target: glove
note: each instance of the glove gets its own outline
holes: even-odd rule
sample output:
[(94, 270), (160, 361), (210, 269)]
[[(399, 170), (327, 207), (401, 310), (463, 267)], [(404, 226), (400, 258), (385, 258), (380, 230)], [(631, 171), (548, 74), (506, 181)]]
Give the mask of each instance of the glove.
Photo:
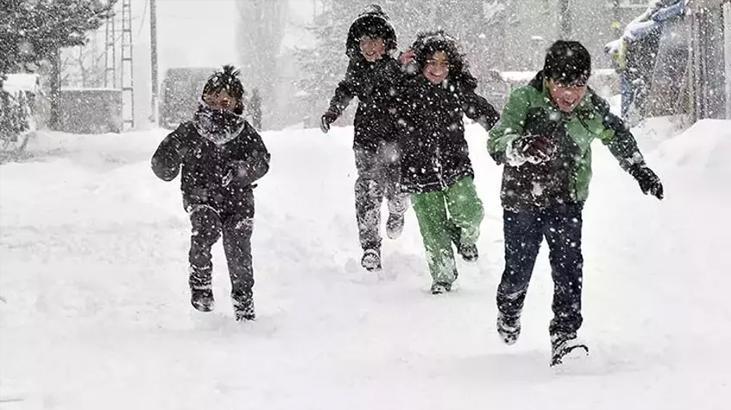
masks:
[(508, 156), (512, 159), (510, 161), (519, 165), (525, 162), (529, 162), (535, 164), (539, 164), (547, 161), (551, 159), (555, 153), (556, 147), (554, 143), (547, 137), (539, 135), (527, 135), (519, 138), (513, 142), (511, 152)]
[(649, 168), (643, 164), (636, 164), (629, 168), (629, 173), (636, 179), (639, 184), (641, 189), (644, 194), (650, 194), (662, 200), (664, 196), (663, 186), (658, 176)]
[(336, 112), (331, 110), (329, 110), (325, 112), (325, 113), (321, 118), (321, 125), (320, 127), (323, 133), (327, 133), (328, 132), (330, 128), (330, 124), (334, 122), (339, 116), (340, 115)]
[(248, 169), (245, 161), (235, 161), (228, 167), (228, 171), (222, 180), (222, 185), (225, 187), (229, 185), (234, 179), (245, 179), (248, 174)]

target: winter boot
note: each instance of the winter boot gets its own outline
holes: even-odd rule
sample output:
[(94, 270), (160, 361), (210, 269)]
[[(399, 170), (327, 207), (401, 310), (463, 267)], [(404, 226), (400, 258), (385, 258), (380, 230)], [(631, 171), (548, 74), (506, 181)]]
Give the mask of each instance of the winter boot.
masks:
[(369, 271), (377, 271), (382, 269), (381, 262), (380, 250), (377, 248), (364, 249), (364, 253), (361, 262), (362, 267)]
[(251, 321), (255, 320), (255, 310), (254, 306), (253, 297), (247, 297), (243, 298), (234, 298), (233, 303), (234, 312), (236, 321)]
[(401, 234), (403, 230), (404, 224), (404, 215), (395, 214), (391, 213), (388, 218), (386, 224), (386, 231), (388, 238), (393, 239), (397, 239)]
[(455, 225), (450, 221), (447, 227), (448, 233), (453, 243), (457, 249), (458, 254), (460, 254), (465, 261), (469, 262), (473, 262), (477, 260), (479, 256), (479, 253), (476, 244), (463, 244), (461, 241), (461, 229)]
[(469, 262), (474, 262), (478, 260), (479, 254), (476, 244), (466, 245), (459, 244), (457, 247), (458, 253), (462, 256), (463, 260)]
[(189, 284), (191, 291), (191, 305), (197, 310), (203, 312), (209, 312), (213, 310), (214, 306), (214, 300), (211, 281), (211, 269), (199, 269), (191, 267), (190, 271)]
[(445, 282), (434, 282), (431, 287), (431, 292), (433, 295), (437, 295), (442, 294), (448, 292), (450, 292), (452, 287), (451, 283)]
[(588, 355), (589, 352), (588, 347), (577, 340), (575, 331), (574, 333), (558, 333), (551, 336), (552, 353), (551, 366), (555, 366), (561, 364), (565, 358), (567, 358), (573, 352), (577, 354), (583, 353), (583, 355)]
[(519, 316), (514, 317), (505, 315), (499, 311), (497, 319), (497, 329), (498, 333), (505, 344), (510, 345), (514, 344), (517, 340), (520, 334), (521, 328), (520, 320)]

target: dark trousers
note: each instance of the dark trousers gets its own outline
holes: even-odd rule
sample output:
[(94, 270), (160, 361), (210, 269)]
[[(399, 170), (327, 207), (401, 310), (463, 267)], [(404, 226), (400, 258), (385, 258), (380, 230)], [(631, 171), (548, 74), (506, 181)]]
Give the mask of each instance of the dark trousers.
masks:
[(576, 332), (582, 323), (581, 306), (582, 276), (583, 258), (581, 250), (582, 211), (583, 203), (558, 206), (543, 210), (514, 212), (504, 209), (505, 268), (497, 293), (497, 303), (499, 311), (506, 316), (517, 318), (521, 312), (540, 245), (544, 237), (548, 243), (554, 290), (552, 307), (554, 316), (549, 329), (551, 334)]
[(401, 192), (400, 181), (400, 153), (396, 144), (382, 142), (375, 151), (359, 148), (355, 148), (355, 159), (358, 176), (355, 185), (355, 195), (356, 215), (360, 242), (363, 249), (380, 248), (381, 238), (379, 230), (381, 217), (381, 206), (384, 196), (387, 200), (390, 214), (404, 215), (409, 205), (409, 195)]
[(191, 289), (210, 289), (212, 278), (212, 261), (211, 248), (222, 235), (224, 250), (227, 261), (232, 288), (231, 295), (234, 302), (242, 302), (252, 298), (252, 290), (254, 283), (250, 240), (253, 229), (253, 212), (231, 213), (225, 213), (207, 205), (190, 205), (188, 209), (192, 225), (191, 244), (189, 255), (190, 271), (190, 283)]

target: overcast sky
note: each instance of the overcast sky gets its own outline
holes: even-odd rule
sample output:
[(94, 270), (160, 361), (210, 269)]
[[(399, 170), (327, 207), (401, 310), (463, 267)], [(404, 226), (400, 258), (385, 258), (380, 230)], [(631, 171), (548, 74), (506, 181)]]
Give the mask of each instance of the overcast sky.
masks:
[[(235, 37), (238, 12), (235, 2), (248, 0), (157, 0), (159, 81), (163, 79), (167, 68), (185, 66), (220, 66), (227, 63), (238, 64)], [(149, 102), (151, 91), (149, 5), (148, 0), (132, 0), (134, 59), (135, 103), (136, 117), (140, 119), (149, 117), (151, 111)], [(289, 32), (285, 33), (284, 44), (290, 45), (302, 39), (303, 29), (296, 30), (311, 21), (313, 10), (313, 0), (289, 0), (288, 18)]]
[[(167, 67), (186, 66), (214, 66), (226, 63), (237, 63), (236, 43), (235, 38), (238, 10), (235, 3), (242, 0), (157, 0), (159, 62), (162, 73)], [(134, 29), (135, 42), (142, 48), (149, 50), (149, 8), (148, 0), (132, 0), (135, 31)], [(312, 16), (312, 0), (288, 0), (289, 4), (288, 22), (295, 26), (305, 24)]]

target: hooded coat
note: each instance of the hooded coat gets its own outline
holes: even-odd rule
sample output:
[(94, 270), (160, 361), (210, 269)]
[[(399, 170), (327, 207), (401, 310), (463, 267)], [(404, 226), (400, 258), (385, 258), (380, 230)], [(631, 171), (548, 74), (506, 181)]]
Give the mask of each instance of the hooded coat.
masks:
[(240, 132), (227, 141), (216, 142), (201, 135), (194, 121), (183, 123), (163, 140), (151, 159), (152, 171), (160, 178), (166, 181), (172, 180), (182, 171), (181, 184), (185, 209), (193, 205), (207, 205), (218, 211), (227, 211), (234, 212), (238, 209), (249, 209), (253, 214), (253, 197), (252, 184), (268, 172), (270, 156), (260, 136), (247, 121)]
[[(489, 129), (498, 121), (499, 113), (484, 98), (476, 94), (477, 81), (470, 73), (454, 39), (441, 32), (420, 34), (412, 48), (415, 54), (415, 66), (410, 70), (413, 74), (405, 75), (399, 88), (397, 109), (398, 127), (402, 152), (402, 184), (405, 191), (413, 193), (429, 192), (443, 190), (465, 177), (474, 177), (463, 121), (464, 115)], [(421, 70), (429, 56), (437, 51), (444, 51), (448, 56), (450, 66), (448, 78), (441, 84), (433, 84), (422, 75)]]
[[(359, 101), (354, 122), (355, 133), (354, 140), (354, 148), (375, 152), (382, 141), (391, 142), (395, 141), (394, 124), (389, 110), (392, 106), (393, 96), (401, 75), (401, 65), (391, 54), (396, 48), (396, 35), (387, 15), (379, 6), (370, 6), (351, 25), (346, 42), (346, 53), (350, 59), (345, 77), (338, 85), (330, 102), (329, 110), (340, 116), (355, 96)], [(386, 54), (380, 59), (374, 62), (368, 62), (360, 52), (359, 39), (365, 35), (383, 38), (386, 48)]]

